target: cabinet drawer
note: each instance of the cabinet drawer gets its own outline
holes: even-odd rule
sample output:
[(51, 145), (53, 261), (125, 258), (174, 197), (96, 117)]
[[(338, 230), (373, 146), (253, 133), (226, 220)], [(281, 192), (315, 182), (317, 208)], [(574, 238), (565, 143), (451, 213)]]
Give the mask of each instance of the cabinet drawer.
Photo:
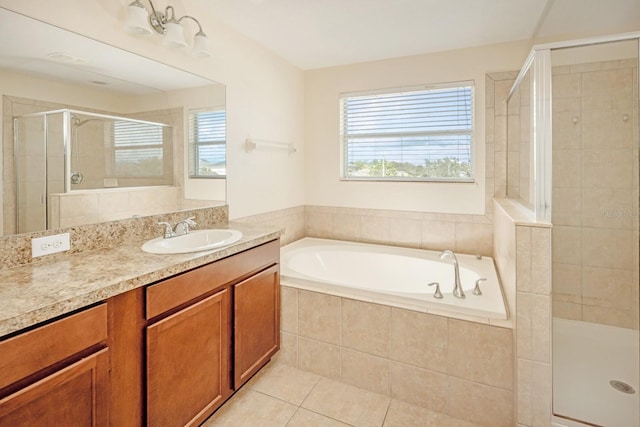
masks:
[(280, 252), (279, 239), (260, 246), (187, 272), (148, 287), (146, 291), (146, 318), (150, 319), (171, 309), (177, 307), (230, 282), (241, 280), (262, 269), (278, 262)]
[(107, 341), (107, 307), (105, 303), (69, 316), (0, 342), (0, 389), (78, 353), (92, 346)]

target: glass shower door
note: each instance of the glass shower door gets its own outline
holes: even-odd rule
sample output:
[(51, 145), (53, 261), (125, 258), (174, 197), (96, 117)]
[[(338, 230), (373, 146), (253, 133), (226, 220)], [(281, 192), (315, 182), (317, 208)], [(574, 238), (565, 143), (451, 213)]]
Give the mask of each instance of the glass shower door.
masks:
[(552, 50), (552, 212), (553, 234), (553, 377), (554, 415), (587, 425), (639, 426), (638, 379), (639, 244), (638, 167), (638, 39)]

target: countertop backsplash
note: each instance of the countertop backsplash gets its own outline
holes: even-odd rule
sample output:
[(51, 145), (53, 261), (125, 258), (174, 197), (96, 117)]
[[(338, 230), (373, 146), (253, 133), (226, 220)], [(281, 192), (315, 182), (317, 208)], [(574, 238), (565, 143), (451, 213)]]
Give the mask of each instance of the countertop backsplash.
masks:
[[(218, 224), (226, 224), (228, 220), (228, 205), (211, 207), (194, 209), (142, 217), (138, 217), (115, 221), (51, 230), (0, 237), (0, 270), (28, 264), (59, 259), (78, 253), (91, 250), (110, 248), (125, 244), (129, 244), (161, 236), (164, 229), (156, 223), (166, 221), (173, 224), (180, 220), (194, 216), (199, 228), (210, 228)], [(69, 251), (36, 258), (31, 257), (31, 239), (39, 237), (52, 235), (70, 232), (71, 247)]]

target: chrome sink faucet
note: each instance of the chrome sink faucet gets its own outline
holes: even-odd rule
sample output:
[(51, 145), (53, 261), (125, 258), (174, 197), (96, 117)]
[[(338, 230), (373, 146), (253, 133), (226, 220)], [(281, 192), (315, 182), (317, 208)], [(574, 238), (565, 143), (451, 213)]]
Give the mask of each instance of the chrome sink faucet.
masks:
[(172, 228), (171, 224), (167, 222), (159, 222), (156, 224), (165, 226), (165, 231), (163, 236), (165, 239), (175, 237), (181, 235), (185, 235), (190, 233), (190, 227), (195, 227), (198, 225), (194, 220), (195, 217), (190, 217), (180, 221)]
[(184, 235), (189, 234), (190, 230), (190, 226), (195, 228), (198, 224), (194, 221), (195, 217), (196, 216), (192, 216), (192, 217), (187, 218), (178, 222), (175, 226), (173, 231), (176, 236), (179, 235)]
[(444, 250), (440, 255), (440, 259), (444, 259), (446, 257), (451, 257), (453, 262), (454, 270), (454, 280), (455, 280), (454, 284), (453, 295), (459, 298), (465, 298), (465, 294), (462, 288), (460, 279), (459, 266), (457, 258), (454, 252), (450, 250)]

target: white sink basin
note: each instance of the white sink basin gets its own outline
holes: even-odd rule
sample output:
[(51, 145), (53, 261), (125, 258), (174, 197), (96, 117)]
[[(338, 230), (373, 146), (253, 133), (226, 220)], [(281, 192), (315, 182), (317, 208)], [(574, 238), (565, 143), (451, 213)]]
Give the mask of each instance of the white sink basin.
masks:
[(240, 240), (243, 236), (240, 231), (231, 229), (204, 229), (202, 230), (193, 230), (189, 234), (168, 238), (159, 237), (148, 241), (143, 244), (142, 249), (144, 252), (156, 254), (173, 254), (194, 252), (208, 250), (223, 247), (234, 243)]

